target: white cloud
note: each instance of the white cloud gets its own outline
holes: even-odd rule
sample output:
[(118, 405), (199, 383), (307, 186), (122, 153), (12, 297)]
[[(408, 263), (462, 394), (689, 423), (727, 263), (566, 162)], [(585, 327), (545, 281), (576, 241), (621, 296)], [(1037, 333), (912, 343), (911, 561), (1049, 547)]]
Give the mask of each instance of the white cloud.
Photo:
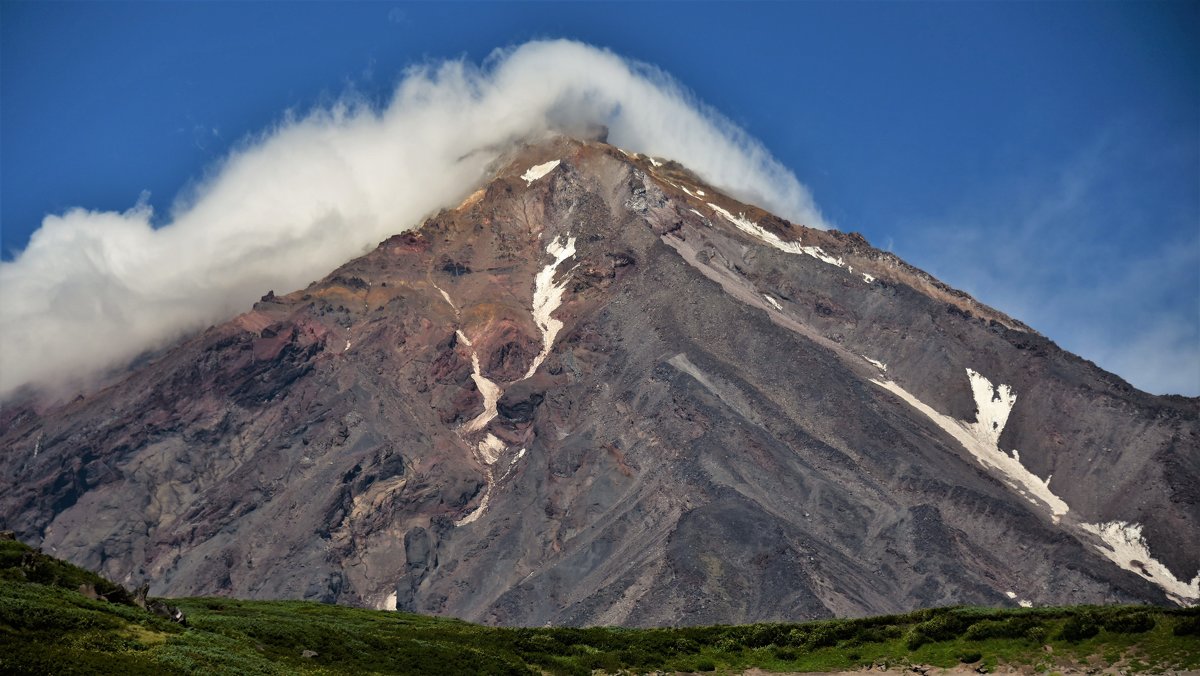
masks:
[(402, 79), (391, 102), (381, 110), (351, 100), (284, 122), (230, 154), (161, 228), (152, 228), (150, 208), (139, 205), (124, 213), (75, 210), (47, 217), (22, 254), (0, 268), (0, 397), (29, 382), (51, 386), (76, 385), (93, 374), (244, 309), (267, 289), (296, 290), (388, 236), (415, 226), (429, 212), (456, 203), (484, 179), (487, 166), (509, 142), (554, 129), (579, 129), (590, 123), (608, 124), (611, 142), (625, 148), (677, 160), (730, 193), (799, 223), (827, 227), (806, 188), (753, 138), (692, 96), (663, 72), (581, 43), (543, 40), (494, 53), (482, 67), (455, 60), (412, 69)]

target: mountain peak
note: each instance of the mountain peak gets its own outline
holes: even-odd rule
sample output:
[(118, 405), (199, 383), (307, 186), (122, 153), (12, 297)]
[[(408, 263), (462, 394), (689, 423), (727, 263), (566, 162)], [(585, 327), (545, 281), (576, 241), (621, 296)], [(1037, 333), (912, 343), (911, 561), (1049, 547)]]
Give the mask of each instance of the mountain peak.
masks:
[(868, 244), (863, 237), (791, 223), (723, 193), (676, 163), (593, 141), (554, 137), (513, 148), (496, 164), (494, 178), (458, 204), (393, 237), (302, 290), (267, 295), (248, 312), (180, 343), (99, 393), (49, 411), (14, 414), (0, 441), (7, 474), (0, 512), (20, 535), (127, 584), (150, 579), (154, 593), (310, 598), (445, 614), (496, 624), (678, 624), (815, 618), (939, 605), (1139, 601), (1193, 603), (1200, 595), (1197, 553), (1175, 535), (1197, 530), (1197, 469), (1179, 441), (1200, 430), (1196, 405), (1133, 391), (1019, 323)]

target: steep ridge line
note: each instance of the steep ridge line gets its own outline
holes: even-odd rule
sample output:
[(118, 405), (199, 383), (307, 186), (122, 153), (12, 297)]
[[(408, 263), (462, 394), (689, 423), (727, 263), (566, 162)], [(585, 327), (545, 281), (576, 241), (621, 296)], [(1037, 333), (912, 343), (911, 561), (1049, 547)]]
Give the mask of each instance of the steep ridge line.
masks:
[[(970, 369), (966, 369), (976, 406), (976, 421), (970, 424), (941, 414), (892, 381), (871, 379), (872, 383), (894, 394), (953, 437), (984, 467), (1032, 503), (1047, 508), (1057, 525), (1069, 510), (1067, 503), (1052, 492), (1049, 486), (1051, 477), (1042, 480), (1023, 466), (1016, 449), (1011, 456), (999, 448), (999, 440), (1017, 396), (1008, 385), (994, 385), (986, 377)], [(1068, 522), (1063, 524), (1068, 530), (1085, 533), (1100, 541), (1091, 545), (1119, 567), (1135, 574), (1160, 587), (1173, 601), (1183, 606), (1194, 606), (1200, 599), (1200, 572), (1189, 582), (1178, 579), (1168, 568), (1152, 556), (1142, 534), (1142, 525), (1118, 521), (1098, 524)]]

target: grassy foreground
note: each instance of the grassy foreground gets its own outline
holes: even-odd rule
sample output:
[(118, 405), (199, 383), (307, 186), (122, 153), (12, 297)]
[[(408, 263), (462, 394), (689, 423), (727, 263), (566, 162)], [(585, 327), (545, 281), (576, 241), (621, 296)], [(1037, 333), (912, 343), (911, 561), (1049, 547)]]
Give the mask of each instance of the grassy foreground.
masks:
[(892, 616), (804, 623), (633, 630), (612, 628), (491, 628), (452, 620), (304, 602), (265, 602), (207, 598), (170, 600), (187, 614), (186, 627), (137, 607), (129, 593), (95, 575), (36, 552), (16, 541), (0, 541), (0, 673), (119, 673), (123, 674), (206, 673), (289, 674), (293, 673), (584, 674), (599, 672), (740, 672), (755, 667), (769, 671), (850, 671), (884, 664), (896, 671), (914, 665), (992, 670), (1019, 667), (1048, 671), (1070, 667), (1117, 666), (1126, 672), (1200, 669), (1200, 611), (1156, 608), (1098, 607), (1015, 609), (945, 608)]

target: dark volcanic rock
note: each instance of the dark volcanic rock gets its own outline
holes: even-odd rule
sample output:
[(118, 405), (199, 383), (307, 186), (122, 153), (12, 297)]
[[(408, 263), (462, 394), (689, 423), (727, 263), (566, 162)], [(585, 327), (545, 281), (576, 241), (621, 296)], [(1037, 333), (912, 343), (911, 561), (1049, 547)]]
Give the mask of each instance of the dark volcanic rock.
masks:
[[(1194, 601), (1200, 594), (1200, 407), (1195, 399), (1150, 396), (851, 234), (809, 230), (723, 196), (675, 163), (655, 163), (605, 145), (562, 140), (517, 151), (495, 180), (461, 203), (294, 294), (265, 296), (251, 311), (164, 351), (109, 388), (45, 411), (24, 400), (0, 409), (0, 527), (131, 587), (149, 580), (154, 594), (314, 599), (452, 615), (495, 624), (658, 624), (740, 622), (886, 613), (930, 605)], [(561, 163), (528, 183), (524, 171), (555, 159)]]

